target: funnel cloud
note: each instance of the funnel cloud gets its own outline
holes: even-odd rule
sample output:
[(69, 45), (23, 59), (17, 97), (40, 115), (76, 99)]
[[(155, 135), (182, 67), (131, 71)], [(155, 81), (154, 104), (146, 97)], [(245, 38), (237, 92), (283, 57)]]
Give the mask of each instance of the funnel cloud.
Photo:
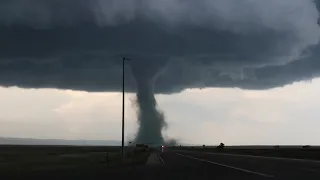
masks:
[[(164, 114), (158, 110), (156, 101), (154, 93), (154, 85), (156, 81), (158, 76), (163, 68), (160, 66), (156, 69), (143, 61), (141, 57), (135, 60), (131, 60), (131, 65), (132, 73), (135, 79), (137, 88), (137, 95), (136, 104), (138, 108), (138, 118), (139, 128), (136, 137), (134, 141), (136, 143), (158, 144), (159, 145), (164, 143), (164, 139), (162, 135), (162, 130), (166, 125), (165, 121)], [(144, 65), (148, 68), (141, 70), (140, 67)]]
[(139, 108), (138, 116), (139, 124), (139, 128), (135, 142), (138, 143), (144, 143), (163, 144), (164, 140), (162, 134), (162, 130), (165, 125), (164, 115), (157, 108), (157, 103), (154, 95), (153, 88), (153, 83), (150, 79), (142, 78), (137, 80), (138, 87), (137, 92), (137, 104)]

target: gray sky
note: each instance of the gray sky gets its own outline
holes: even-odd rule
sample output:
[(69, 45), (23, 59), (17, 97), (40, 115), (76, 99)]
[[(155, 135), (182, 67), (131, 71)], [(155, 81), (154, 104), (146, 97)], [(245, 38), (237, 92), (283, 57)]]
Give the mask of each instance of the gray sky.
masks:
[[(173, 95), (158, 95), (157, 99), (160, 107), (165, 113), (169, 127), (165, 132), (169, 137), (176, 138), (182, 142), (194, 144), (217, 144), (221, 142), (232, 145), (257, 144), (320, 144), (319, 139), (320, 113), (317, 109), (320, 102), (318, 94), (320, 87), (320, 80), (316, 79), (311, 83), (295, 83), (281, 88), (259, 91), (248, 91), (237, 89), (222, 89), (218, 88), (196, 89), (188, 89), (181, 93)], [(74, 139), (115, 140), (121, 139), (121, 93), (94, 93), (66, 90), (41, 89), (0, 88), (0, 101), (0, 136), (13, 137), (48, 138)], [(126, 139), (132, 139), (137, 127), (135, 111), (130, 100), (134, 99), (134, 94), (126, 94)]]
[[(161, 133), (165, 124), (161, 114), (156, 110), (154, 94), (158, 102), (158, 108), (164, 112), (169, 128), (164, 130), (164, 134), (187, 143), (197, 143), (216, 144), (222, 141), (228, 144), (319, 144), (316, 131), (318, 114), (316, 108), (319, 103), (316, 94), (320, 87), (320, 60), (319, 0), (205, 0), (201, 1), (185, 0), (73, 0), (66, 1), (54, 0), (0, 0), (0, 136), (46, 138), (79, 139), (120, 139), (121, 81), (122, 76), (121, 57), (126, 56), (133, 60), (126, 62), (125, 79), (127, 98), (127, 137), (132, 140), (138, 127), (135, 108), (132, 103), (136, 92), (139, 98), (137, 102), (140, 112), (139, 120), (144, 128), (140, 129), (136, 141), (140, 142), (152, 140), (163, 144)], [(311, 84), (305, 82), (315, 79)]]

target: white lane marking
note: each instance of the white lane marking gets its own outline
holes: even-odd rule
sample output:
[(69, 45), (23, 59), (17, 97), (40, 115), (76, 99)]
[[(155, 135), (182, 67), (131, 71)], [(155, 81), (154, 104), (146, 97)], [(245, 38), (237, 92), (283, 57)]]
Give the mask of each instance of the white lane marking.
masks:
[[(261, 156), (251, 155), (232, 154), (224, 153), (215, 153), (207, 152), (203, 152), (205, 154), (219, 155), (226, 156), (242, 157), (259, 158), (264, 159), (279, 160), (292, 161), (303, 162), (316, 163), (320, 163), (320, 161), (318, 160), (301, 159), (288, 158), (274, 157)], [(197, 153), (201, 153), (201, 152), (191, 151), (187, 151), (185, 152)]]
[(209, 161), (204, 159), (194, 158), (196, 157), (187, 156), (182, 154), (176, 153), (178, 155), (188, 158), (201, 161), (217, 165), (229, 168), (236, 170), (241, 171), (248, 173), (249, 173), (261, 176), (270, 178), (274, 178), (274, 176), (272, 175), (265, 174), (257, 172), (244, 169), (240, 168), (227, 165), (215, 162)]
[(165, 163), (162, 157), (161, 157), (159, 152), (157, 153), (158, 157), (162, 163), (162, 164), (166, 164)]

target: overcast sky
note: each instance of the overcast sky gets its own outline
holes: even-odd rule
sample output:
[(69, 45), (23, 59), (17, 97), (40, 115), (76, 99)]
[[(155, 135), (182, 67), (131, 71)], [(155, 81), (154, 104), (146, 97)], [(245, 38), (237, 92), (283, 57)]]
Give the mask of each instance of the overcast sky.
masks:
[[(259, 91), (248, 91), (237, 89), (222, 89), (218, 88), (196, 89), (188, 89), (181, 93), (173, 95), (158, 95), (157, 99), (161, 108), (165, 113), (169, 126), (165, 134), (172, 138), (176, 138), (182, 142), (192, 144), (216, 144), (223, 142), (228, 145), (265, 144), (320, 144), (319, 138), (320, 114), (318, 107), (320, 100), (318, 93), (320, 89), (320, 79), (316, 79), (311, 83), (298, 83), (275, 89)], [(121, 93), (93, 93), (65, 90), (43, 89), (0, 88), (0, 136), (10, 137), (47, 138), (103, 140), (121, 140)], [(126, 98), (126, 140), (132, 138), (137, 129), (135, 110), (131, 101), (136, 95), (127, 93)]]
[[(165, 139), (174, 138), (188, 144), (217, 144), (221, 142), (228, 144), (319, 144), (319, 116), (317, 109), (320, 99), (316, 96), (320, 89), (320, 39), (319, 12), (320, 0), (204, 0), (195, 2), (194, 0), (121, 0), (0, 0), (0, 136), (13, 137), (76, 139), (101, 139), (120, 140), (121, 104), (122, 57), (129, 57), (131, 61), (126, 61), (125, 74), (126, 94), (126, 138), (139, 143), (149, 141), (162, 144)], [(165, 114), (164, 119), (157, 107)], [(141, 113), (137, 117), (136, 109)]]

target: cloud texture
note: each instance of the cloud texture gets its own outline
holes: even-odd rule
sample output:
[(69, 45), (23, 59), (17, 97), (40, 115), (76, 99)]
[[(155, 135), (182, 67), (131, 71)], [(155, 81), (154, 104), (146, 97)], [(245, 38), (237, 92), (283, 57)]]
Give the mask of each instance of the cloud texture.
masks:
[[(320, 65), (318, 61), (319, 53), (318, 41), (320, 36), (320, 30), (318, 24), (318, 10), (315, 2), (311, 0), (205, 0), (199, 1), (183, 0), (71, 0), (67, 1), (57, 0), (0, 0), (0, 86), (15, 86), (36, 88), (47, 87), (93, 91), (121, 91), (121, 56), (126, 55), (133, 59), (128, 65), (134, 63), (136, 68), (155, 72), (162, 71), (156, 82), (154, 91), (158, 93), (169, 93), (178, 92), (186, 88), (211, 87), (236, 87), (252, 89), (261, 89), (270, 88), (302, 80), (318, 77)], [(136, 91), (136, 86), (131, 71), (126, 69), (126, 85), (128, 91)]]

